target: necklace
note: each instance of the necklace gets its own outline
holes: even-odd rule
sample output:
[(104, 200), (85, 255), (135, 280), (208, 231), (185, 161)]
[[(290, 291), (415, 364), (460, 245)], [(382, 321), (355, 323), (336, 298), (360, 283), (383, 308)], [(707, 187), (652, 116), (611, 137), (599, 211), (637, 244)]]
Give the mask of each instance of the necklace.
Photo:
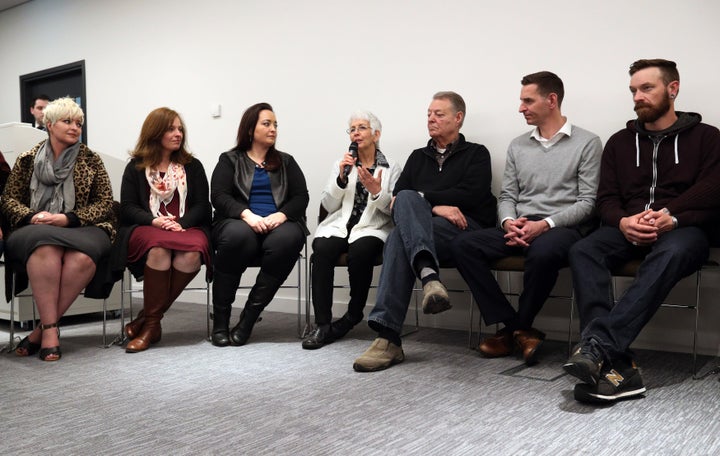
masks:
[(260, 161), (260, 162), (249, 153), (248, 151), (247, 156), (255, 163), (255, 167), (259, 168), (263, 168), (266, 166), (267, 162), (264, 160)]

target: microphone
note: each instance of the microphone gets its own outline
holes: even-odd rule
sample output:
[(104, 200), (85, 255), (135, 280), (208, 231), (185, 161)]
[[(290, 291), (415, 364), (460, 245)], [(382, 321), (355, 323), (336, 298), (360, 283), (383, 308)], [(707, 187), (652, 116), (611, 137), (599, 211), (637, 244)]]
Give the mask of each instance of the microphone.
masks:
[[(357, 159), (358, 155), (358, 143), (353, 141), (350, 145), (348, 150), (351, 154), (354, 159)], [(346, 179), (347, 178), (352, 169), (351, 165), (346, 165), (344, 166), (343, 175)]]

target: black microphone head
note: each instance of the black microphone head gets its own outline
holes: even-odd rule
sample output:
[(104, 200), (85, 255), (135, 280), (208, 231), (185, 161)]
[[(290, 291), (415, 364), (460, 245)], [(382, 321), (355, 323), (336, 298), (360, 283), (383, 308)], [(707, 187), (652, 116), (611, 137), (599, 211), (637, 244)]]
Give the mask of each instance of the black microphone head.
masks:
[[(348, 150), (353, 158), (357, 159), (358, 155), (358, 146), (357, 142), (353, 141), (350, 145)], [(351, 165), (345, 165), (344, 168), (344, 175), (347, 177), (350, 173), (351, 169)]]

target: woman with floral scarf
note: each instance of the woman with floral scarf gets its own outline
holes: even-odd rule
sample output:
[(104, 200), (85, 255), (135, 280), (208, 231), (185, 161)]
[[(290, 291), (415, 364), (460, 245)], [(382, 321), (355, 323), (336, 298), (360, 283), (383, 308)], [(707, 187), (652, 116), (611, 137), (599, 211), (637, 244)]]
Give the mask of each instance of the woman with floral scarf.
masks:
[(145, 119), (135, 150), (131, 153), (132, 159), (125, 169), (121, 190), (121, 248), (127, 247), (127, 261), (129, 269), (140, 280), (144, 280), (143, 293), (143, 310), (124, 329), (130, 341), (126, 347), (126, 353), (142, 352), (162, 338), (160, 321), (177, 297), (197, 274), (202, 264), (212, 265), (208, 237), (211, 214), (207, 179), (203, 165), (185, 149), (185, 127), (178, 113), (165, 107), (153, 110)]

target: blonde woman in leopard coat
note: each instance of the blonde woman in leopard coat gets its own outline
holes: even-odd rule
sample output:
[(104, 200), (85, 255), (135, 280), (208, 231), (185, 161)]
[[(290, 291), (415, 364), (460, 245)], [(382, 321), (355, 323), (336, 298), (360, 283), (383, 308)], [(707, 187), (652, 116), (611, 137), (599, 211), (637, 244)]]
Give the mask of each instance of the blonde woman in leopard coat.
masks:
[(61, 358), (59, 339), (58, 321), (94, 276), (97, 262), (108, 253), (115, 235), (116, 224), (110, 180), (100, 157), (79, 141), (84, 117), (83, 110), (70, 98), (62, 98), (52, 102), (46, 107), (44, 116), (49, 138), (18, 157), (7, 183), (0, 205), (10, 227), (10, 234), (6, 238), (6, 260), (15, 272), (26, 273), (32, 288), (41, 324), (20, 342), (16, 350), (17, 356), (28, 356), (38, 353), (41, 360), (55, 361)]

